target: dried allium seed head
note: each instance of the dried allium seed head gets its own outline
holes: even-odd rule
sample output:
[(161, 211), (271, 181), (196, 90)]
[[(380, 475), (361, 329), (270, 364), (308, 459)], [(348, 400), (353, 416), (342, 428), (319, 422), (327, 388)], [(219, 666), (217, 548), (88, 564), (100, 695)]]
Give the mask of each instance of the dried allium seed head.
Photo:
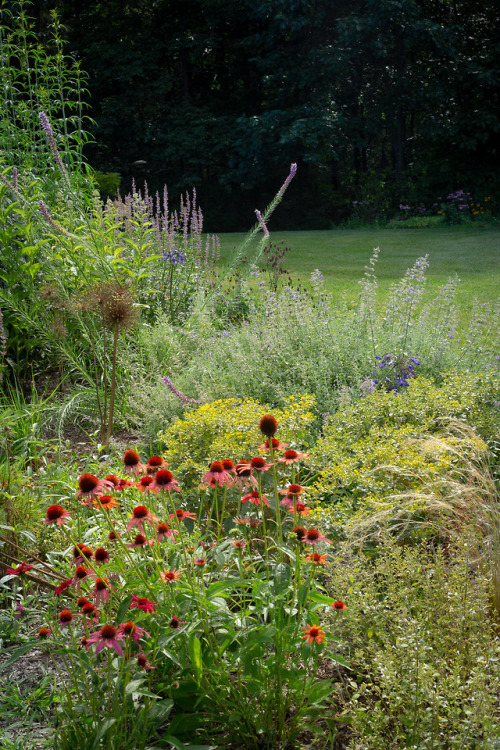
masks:
[(114, 283), (104, 284), (101, 288), (101, 308), (103, 325), (107, 328), (114, 330), (116, 329), (124, 331), (133, 327), (137, 320), (137, 309), (134, 305), (134, 301), (129, 289)]

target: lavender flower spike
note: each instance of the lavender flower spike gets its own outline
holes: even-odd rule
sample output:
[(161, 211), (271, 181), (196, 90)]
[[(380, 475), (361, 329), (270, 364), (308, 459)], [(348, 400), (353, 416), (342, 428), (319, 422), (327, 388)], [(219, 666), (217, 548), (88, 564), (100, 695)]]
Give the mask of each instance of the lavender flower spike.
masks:
[(297, 163), (292, 163), (290, 167), (290, 172), (282, 186), (278, 192), (277, 196), (281, 197), (284, 193), (290, 183), (295, 175), (297, 171)]
[(269, 237), (270, 235), (269, 231), (265, 223), (261, 213), (258, 209), (255, 209), (255, 213), (257, 217), (257, 219), (266, 237)]
[(68, 232), (53, 219), (46, 206), (44, 202), (41, 199), (38, 204), (40, 211), (47, 222), (59, 233), (68, 236), (70, 236)]
[(57, 146), (52, 129), (49, 119), (44, 111), (39, 111), (39, 119), (43, 130), (46, 136), (53, 154), (58, 167), (60, 171), (68, 182), (68, 175)]
[(168, 376), (165, 375), (162, 379), (163, 382), (171, 392), (175, 395), (182, 401), (186, 403), (196, 403), (198, 402), (194, 399), (189, 398), (176, 388)]

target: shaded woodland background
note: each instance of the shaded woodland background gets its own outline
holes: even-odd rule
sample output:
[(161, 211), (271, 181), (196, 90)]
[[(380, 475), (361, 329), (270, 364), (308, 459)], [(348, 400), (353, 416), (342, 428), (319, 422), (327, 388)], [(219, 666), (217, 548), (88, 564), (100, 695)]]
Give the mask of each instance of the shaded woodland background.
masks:
[(121, 194), (127, 192), (133, 179), (154, 191), (166, 184), (172, 197), (195, 186), (208, 232), (246, 229), (254, 222), (254, 207), (264, 208), (286, 175), (291, 162), (298, 162), (298, 175), (273, 221), (273, 229), (330, 228), (360, 212), (367, 221), (394, 214), (401, 203), (430, 206), (451, 191), (466, 190), (479, 200), (499, 193), (500, 103), (500, 4), (493, 0), (133, 0), (35, 0), (34, 9), (41, 41), (49, 32), (52, 10), (57, 10), (66, 29), (67, 52), (77, 58), (88, 75), (88, 127), (94, 139), (85, 152), (94, 169), (121, 174)]

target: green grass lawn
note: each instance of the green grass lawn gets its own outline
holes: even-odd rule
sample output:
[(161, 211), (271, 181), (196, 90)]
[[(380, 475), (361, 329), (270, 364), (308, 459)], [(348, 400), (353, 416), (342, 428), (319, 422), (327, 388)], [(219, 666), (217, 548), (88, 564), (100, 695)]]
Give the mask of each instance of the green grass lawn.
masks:
[[(382, 297), (386, 293), (391, 283), (400, 279), (417, 258), (428, 253), (430, 264), (428, 275), (428, 295), (433, 297), (437, 289), (450, 275), (457, 274), (461, 280), (460, 304), (464, 313), (470, 309), (474, 295), (482, 301), (497, 301), (500, 294), (500, 229), (468, 226), (413, 229), (376, 229), (276, 232), (271, 234), (270, 240), (274, 245), (283, 242), (289, 249), (284, 265), (296, 279), (306, 280), (314, 269), (319, 269), (324, 276), (327, 288), (336, 300), (344, 295), (349, 299), (354, 299), (358, 292), (360, 279), (375, 247), (380, 247), (377, 276)], [(226, 263), (230, 261), (235, 249), (245, 236), (244, 234), (229, 233), (219, 235), (221, 243), (221, 259)]]

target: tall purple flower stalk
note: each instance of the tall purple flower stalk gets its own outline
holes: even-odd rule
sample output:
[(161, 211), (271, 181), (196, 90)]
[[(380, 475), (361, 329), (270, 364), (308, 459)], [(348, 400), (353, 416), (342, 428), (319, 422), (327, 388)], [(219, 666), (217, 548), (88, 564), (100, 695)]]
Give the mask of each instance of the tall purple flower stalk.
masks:
[(38, 204), (40, 211), (47, 222), (59, 233), (64, 235), (69, 236), (68, 232), (54, 220), (44, 202), (41, 199)]
[(39, 111), (39, 119), (43, 130), (49, 143), (52, 152), (57, 165), (61, 173), (65, 178), (68, 183), (69, 183), (68, 175), (57, 146), (49, 119), (44, 111)]
[(177, 389), (168, 376), (164, 375), (162, 379), (163, 382), (171, 392), (175, 395), (182, 401), (186, 403), (197, 403), (197, 401), (186, 396), (179, 390)]

